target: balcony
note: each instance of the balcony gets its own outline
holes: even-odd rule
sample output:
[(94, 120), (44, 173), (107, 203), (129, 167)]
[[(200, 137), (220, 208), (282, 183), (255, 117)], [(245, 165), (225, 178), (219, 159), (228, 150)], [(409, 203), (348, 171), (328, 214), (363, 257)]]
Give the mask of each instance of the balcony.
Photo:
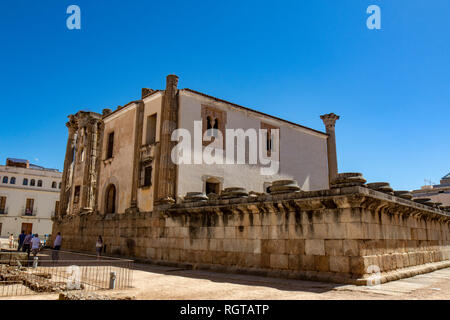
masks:
[(26, 208), (28, 209), (24, 209), (22, 213), (22, 217), (33, 217), (37, 215), (37, 209), (30, 209)]

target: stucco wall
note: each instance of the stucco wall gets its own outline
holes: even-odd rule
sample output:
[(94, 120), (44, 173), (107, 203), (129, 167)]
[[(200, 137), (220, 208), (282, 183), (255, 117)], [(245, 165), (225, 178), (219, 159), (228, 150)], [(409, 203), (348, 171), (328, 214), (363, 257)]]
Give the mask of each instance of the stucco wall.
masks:
[[(116, 186), (116, 212), (124, 212), (126, 208), (130, 207), (133, 170), (134, 143), (136, 110), (136, 106), (134, 104), (103, 120), (105, 124), (99, 178), (99, 201), (98, 205), (100, 212), (105, 212), (105, 198), (107, 186), (112, 183)], [(108, 137), (109, 133), (114, 131), (114, 138), (113, 159), (106, 159), (107, 152)]]
[[(156, 137), (155, 139), (157, 143), (159, 142), (160, 130), (161, 114), (162, 94), (159, 93), (144, 100), (144, 117), (143, 124), (142, 145), (146, 145), (147, 129), (147, 123), (148, 117), (154, 114), (157, 114), (156, 133)], [(153, 211), (153, 201), (154, 189), (156, 181), (157, 165), (156, 167), (157, 162), (155, 158), (152, 163), (153, 168), (152, 173), (152, 184), (150, 187), (142, 188), (138, 188), (137, 198), (138, 200), (138, 206), (140, 211)]]
[[(326, 136), (309, 130), (301, 128), (247, 111), (237, 110), (224, 103), (213, 101), (207, 98), (184, 91), (180, 91), (179, 127), (189, 130), (193, 136), (194, 128), (194, 121), (202, 121), (201, 112), (202, 104), (227, 111), (227, 119), (226, 128), (241, 128), (245, 130), (253, 128), (259, 129), (262, 121), (280, 128), (280, 167), (277, 175), (260, 175), (260, 165), (239, 164), (229, 165), (190, 165), (182, 164), (178, 165), (178, 196), (182, 196), (191, 191), (204, 191), (204, 181), (208, 176), (217, 177), (223, 180), (222, 188), (238, 186), (244, 187), (249, 191), (264, 192), (264, 184), (279, 179), (296, 179), (303, 190), (318, 190), (328, 188), (328, 173)], [(191, 142), (193, 148), (193, 138)]]

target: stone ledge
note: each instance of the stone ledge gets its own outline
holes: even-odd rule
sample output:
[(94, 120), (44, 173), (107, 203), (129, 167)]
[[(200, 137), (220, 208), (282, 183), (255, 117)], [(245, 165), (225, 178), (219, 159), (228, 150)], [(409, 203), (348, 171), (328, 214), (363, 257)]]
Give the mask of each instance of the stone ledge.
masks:
[(417, 214), (421, 215), (425, 214), (439, 219), (450, 220), (450, 213), (399, 197), (370, 189), (366, 187), (357, 186), (349, 187), (323, 190), (295, 192), (276, 195), (266, 194), (256, 197), (240, 198), (233, 201), (227, 200), (213, 200), (174, 204), (170, 206), (162, 207), (155, 206), (155, 211), (164, 211), (164, 214), (184, 213), (209, 212), (240, 208), (250, 211), (255, 207), (264, 206), (272, 207), (277, 203), (281, 202), (306, 209), (348, 208), (356, 206), (361, 207), (371, 206), (375, 203), (380, 202), (385, 202), (391, 210), (397, 210), (402, 209), (409, 214)]
[[(432, 272), (441, 269), (445, 268), (450, 267), (450, 260), (445, 260), (447, 261), (443, 261), (431, 263), (410, 267), (399, 269), (392, 271), (386, 272), (382, 272), (380, 276), (376, 278), (382, 284), (387, 282), (394, 281), (405, 278), (413, 277), (417, 275)], [(372, 275), (367, 274), (361, 278), (357, 279), (354, 284), (359, 285), (366, 286), (369, 278)]]

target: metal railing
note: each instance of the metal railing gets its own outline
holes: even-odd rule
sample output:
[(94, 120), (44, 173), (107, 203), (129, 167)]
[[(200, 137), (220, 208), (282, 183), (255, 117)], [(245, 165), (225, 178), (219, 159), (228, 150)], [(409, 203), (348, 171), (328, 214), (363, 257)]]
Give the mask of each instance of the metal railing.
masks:
[(22, 212), (22, 216), (36, 216), (37, 214), (37, 209), (24, 209)]
[(45, 249), (38, 253), (36, 261), (32, 254), (28, 257), (25, 255), (18, 259), (12, 253), (9, 260), (4, 260), (0, 261), (0, 297), (11, 296), (21, 296), (42, 293), (55, 293), (71, 291), (92, 291), (114, 289), (124, 289), (132, 287), (133, 267), (133, 260), (121, 259), (109, 257), (102, 257), (98, 258), (93, 255), (70, 252)]

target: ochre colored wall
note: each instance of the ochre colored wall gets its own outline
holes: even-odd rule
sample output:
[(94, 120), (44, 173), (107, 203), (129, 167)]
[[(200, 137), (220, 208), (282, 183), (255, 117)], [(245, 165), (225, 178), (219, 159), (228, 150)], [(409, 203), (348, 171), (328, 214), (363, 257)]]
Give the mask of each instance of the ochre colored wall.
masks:
[[(136, 107), (128, 107), (123, 110), (119, 111), (115, 114), (104, 120), (105, 125), (102, 149), (102, 157), (100, 165), (99, 180), (98, 184), (99, 190), (98, 206), (101, 213), (105, 212), (105, 197), (107, 186), (111, 183), (115, 184), (116, 188), (116, 195), (117, 199), (116, 212), (122, 213), (130, 206), (133, 170), (133, 163)], [(114, 138), (113, 159), (106, 159), (107, 152), (108, 134), (114, 130)]]

